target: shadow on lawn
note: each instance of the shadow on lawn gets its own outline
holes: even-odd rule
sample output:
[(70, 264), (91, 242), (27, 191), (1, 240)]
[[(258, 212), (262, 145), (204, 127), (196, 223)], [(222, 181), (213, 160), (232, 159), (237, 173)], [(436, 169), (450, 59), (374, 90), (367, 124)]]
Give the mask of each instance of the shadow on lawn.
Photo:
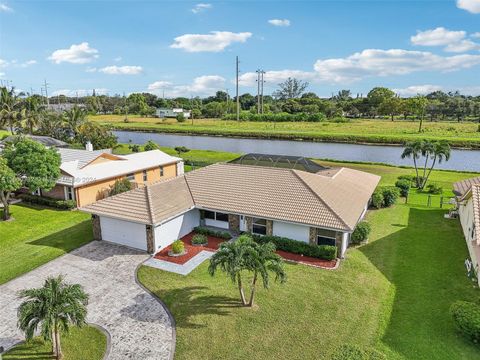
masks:
[[(225, 316), (230, 314), (229, 309), (241, 307), (240, 299), (224, 296), (205, 296), (201, 294), (207, 292), (210, 288), (203, 286), (191, 286), (186, 288), (173, 289), (161, 292), (160, 296), (165, 302), (167, 306), (173, 313), (177, 327), (192, 328), (201, 328), (208, 325), (191, 322), (199, 315), (214, 315)], [(175, 311), (178, 309), (184, 309), (187, 311)]]
[(382, 339), (387, 346), (410, 359), (450, 359), (479, 357), (480, 353), (473, 345), (457, 334), (449, 313), (449, 307), (454, 301), (462, 299), (471, 300), (478, 298), (479, 293), (466, 277), (463, 263), (467, 255), (466, 245), (458, 221), (443, 218), (444, 210), (414, 208), (410, 208), (406, 226), (395, 223), (383, 225), (403, 228), (383, 238), (379, 239), (359, 248), (395, 287), (395, 291), (389, 323)]
[(32, 245), (53, 247), (64, 251), (65, 252), (69, 252), (89, 242), (93, 239), (93, 235), (90, 221), (87, 220), (48, 235), (42, 238), (28, 242)]

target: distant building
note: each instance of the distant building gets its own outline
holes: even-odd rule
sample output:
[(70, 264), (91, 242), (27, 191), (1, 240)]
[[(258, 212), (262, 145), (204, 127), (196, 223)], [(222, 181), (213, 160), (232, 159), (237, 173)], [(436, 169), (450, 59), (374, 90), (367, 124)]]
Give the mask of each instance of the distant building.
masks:
[(175, 108), (171, 109), (163, 108), (157, 108), (156, 112), (156, 116), (160, 118), (176, 118), (178, 114), (183, 113), (184, 117), (188, 119), (189, 118), (191, 117), (191, 111), (189, 110), (185, 110), (182, 108)]
[(59, 113), (70, 110), (76, 106), (84, 109), (86, 108), (84, 104), (66, 103), (61, 103), (57, 104), (49, 104), (46, 109), (54, 112)]
[(61, 148), (65, 148), (69, 147), (69, 144), (60, 140), (50, 137), (46, 136), (28, 135), (11, 135), (7, 137), (2, 141), (0, 141), (0, 149), (6, 146), (7, 143), (13, 143), (19, 139), (25, 137), (42, 144), (47, 147)]

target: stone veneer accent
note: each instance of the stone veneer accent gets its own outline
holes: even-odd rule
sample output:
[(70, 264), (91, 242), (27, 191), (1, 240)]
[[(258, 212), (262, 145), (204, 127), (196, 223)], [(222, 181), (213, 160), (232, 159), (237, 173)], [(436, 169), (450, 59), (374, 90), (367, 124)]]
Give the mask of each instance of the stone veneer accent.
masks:
[(313, 227), (310, 227), (309, 230), (309, 244), (312, 245), (316, 245), (317, 243), (317, 228)]
[(229, 230), (233, 232), (238, 233), (240, 232), (240, 216), (238, 215), (232, 214), (228, 214), (228, 216)]
[(251, 233), (253, 229), (253, 218), (251, 217), (246, 216), (245, 218), (246, 222), (246, 231)]
[(154, 252), (154, 231), (152, 226), (150, 225), (146, 225), (146, 229), (147, 247), (147, 252), (151, 254), (155, 253)]
[(273, 234), (273, 221), (271, 220), (266, 220), (266, 236), (272, 236)]
[(96, 240), (102, 240), (101, 230), (100, 217), (97, 215), (92, 215), (91, 219), (92, 221), (93, 235), (93, 239)]

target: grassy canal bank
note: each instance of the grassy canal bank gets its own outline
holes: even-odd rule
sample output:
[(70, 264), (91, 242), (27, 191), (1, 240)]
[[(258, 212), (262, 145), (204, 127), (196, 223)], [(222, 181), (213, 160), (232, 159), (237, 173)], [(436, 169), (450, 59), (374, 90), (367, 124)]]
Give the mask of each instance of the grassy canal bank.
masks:
[(459, 148), (471, 148), (480, 149), (480, 129), (478, 123), (470, 122), (461, 123), (453, 122), (433, 122), (425, 121), (422, 133), (418, 132), (418, 122), (401, 120), (395, 121), (363, 119), (344, 122), (280, 122), (282, 123), (244, 121), (240, 122), (215, 119), (202, 119), (188, 120), (180, 124), (174, 119), (163, 120), (158, 118), (148, 118), (132, 115), (128, 116), (128, 122), (124, 122), (124, 115), (89, 115), (89, 119), (117, 130), (172, 133), (256, 138), (335, 142), (383, 144), (402, 144), (407, 141), (416, 139), (447, 140), (453, 146)]

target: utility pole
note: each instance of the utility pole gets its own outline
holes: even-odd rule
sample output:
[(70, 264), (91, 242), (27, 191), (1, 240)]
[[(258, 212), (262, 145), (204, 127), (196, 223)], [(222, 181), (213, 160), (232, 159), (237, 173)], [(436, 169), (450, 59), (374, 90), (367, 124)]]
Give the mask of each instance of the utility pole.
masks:
[(257, 110), (257, 114), (260, 114), (260, 88), (261, 74), (262, 70), (258, 69), (256, 70), (257, 76)]
[(128, 122), (128, 113), (127, 102), (127, 98), (125, 96), (125, 92), (123, 92), (124, 100), (125, 116), (125, 122)]
[(48, 85), (46, 81), (46, 79), (44, 79), (45, 97), (46, 95), (47, 108), (49, 105), (48, 90)]
[(236, 58), (236, 101), (237, 105), (236, 114), (237, 121), (239, 121), (240, 114), (240, 110), (239, 91), (239, 60), (237, 55)]
[(265, 71), (261, 70), (261, 114), (265, 113), (264, 112), (264, 82), (265, 84), (264, 77)]

